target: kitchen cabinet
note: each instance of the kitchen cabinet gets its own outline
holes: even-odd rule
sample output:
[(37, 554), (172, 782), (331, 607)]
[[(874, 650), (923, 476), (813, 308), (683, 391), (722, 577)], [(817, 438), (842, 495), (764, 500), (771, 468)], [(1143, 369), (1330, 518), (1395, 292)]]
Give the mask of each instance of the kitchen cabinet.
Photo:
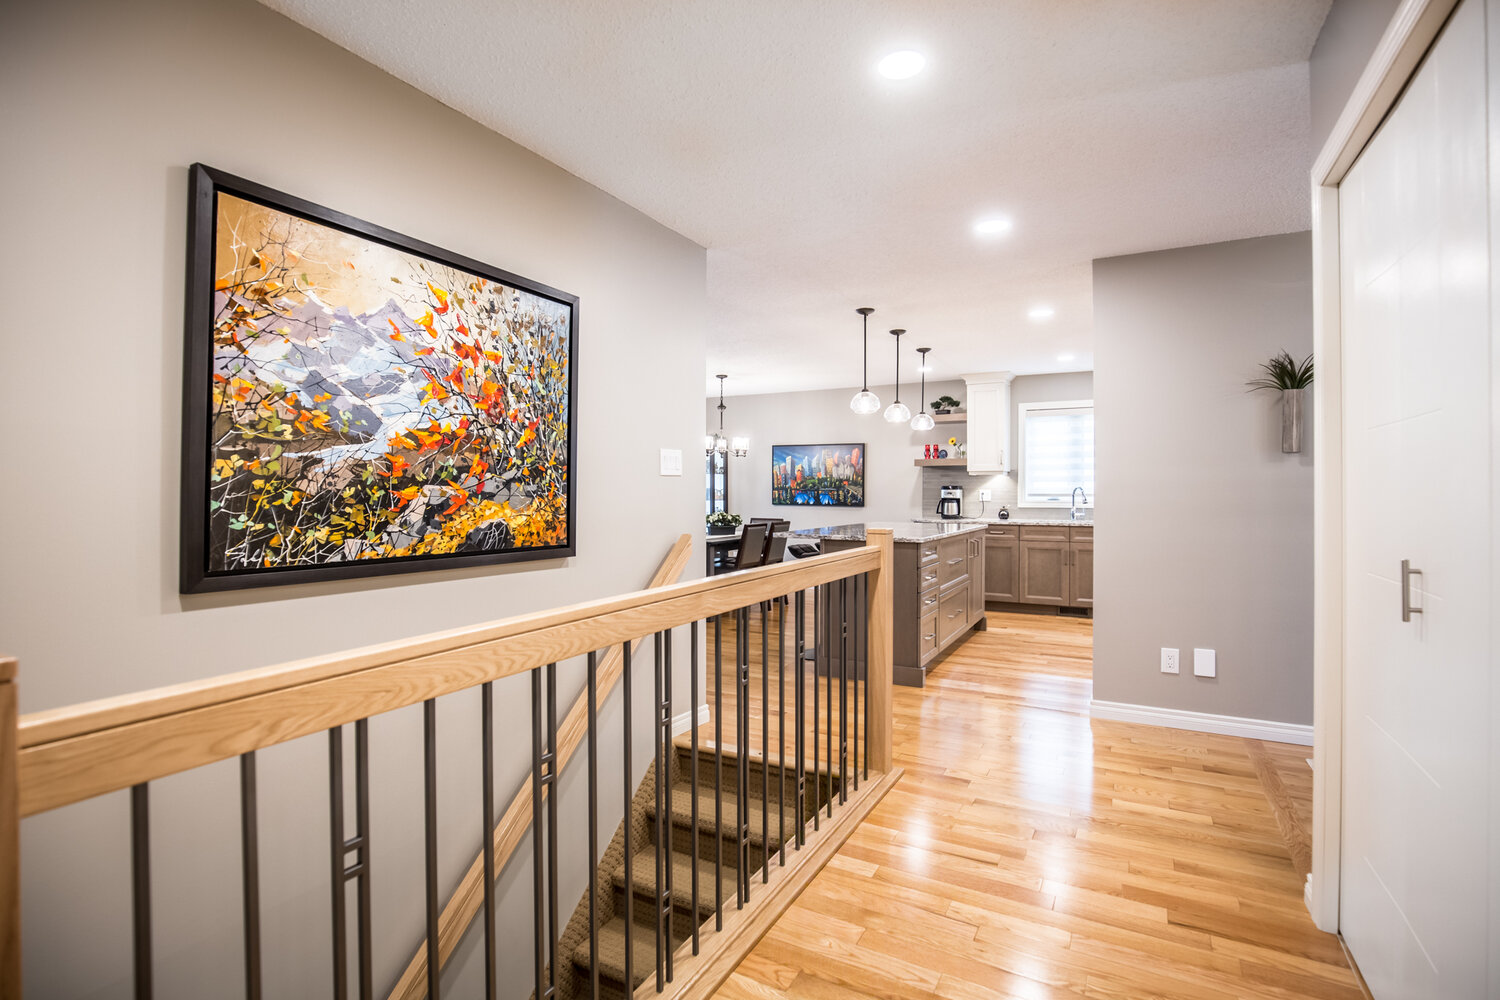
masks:
[(1010, 437), (1011, 414), (1010, 391), (1013, 375), (1007, 371), (964, 375), (968, 399), (967, 469), (970, 474), (993, 473), (1007, 473), (1011, 470)]
[(1020, 602), (1019, 569), (1018, 527), (1013, 525), (989, 525), (983, 540), (984, 554), (983, 567), (983, 600), (1016, 603)]
[(984, 600), (996, 602), (1033, 604), (1060, 607), (1091, 607), (1093, 603), (1093, 526), (1060, 522), (1054, 525), (989, 524), (984, 539)]
[(976, 525), (969, 529), (911, 541), (897, 540), (894, 545), (893, 644), (893, 678), (896, 683), (921, 687), (930, 664), (966, 636), (971, 629), (987, 627), (984, 611), (985, 528)]

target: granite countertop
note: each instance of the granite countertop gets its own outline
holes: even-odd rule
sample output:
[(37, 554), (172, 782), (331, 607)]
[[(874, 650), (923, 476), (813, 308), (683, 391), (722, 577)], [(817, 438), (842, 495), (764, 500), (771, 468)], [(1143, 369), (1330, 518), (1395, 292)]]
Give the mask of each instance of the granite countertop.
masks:
[(919, 542), (938, 537), (963, 534), (984, 529), (985, 521), (951, 521), (935, 522), (913, 521), (909, 522), (870, 522), (801, 529), (790, 532), (791, 536), (843, 541), (862, 542), (866, 541), (866, 530), (870, 528), (892, 530), (894, 542)]
[(1035, 518), (1013, 517), (1004, 520), (993, 517), (989, 518), (964, 518), (954, 519), (922, 518), (914, 519), (919, 524), (967, 524), (980, 525), (1003, 524), (1042, 526), (1064, 525), (1093, 526), (1093, 518), (1077, 520), (1066, 518)]

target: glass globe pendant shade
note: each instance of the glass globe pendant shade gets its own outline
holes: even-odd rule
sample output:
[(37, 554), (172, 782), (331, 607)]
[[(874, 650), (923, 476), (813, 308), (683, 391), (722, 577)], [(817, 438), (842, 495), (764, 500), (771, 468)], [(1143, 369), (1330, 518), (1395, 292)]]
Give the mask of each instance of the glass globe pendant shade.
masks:
[(749, 440), (745, 437), (735, 437), (732, 441), (732, 450), (735, 457), (743, 458), (747, 456), (749, 451)]
[(911, 418), (911, 412), (906, 404), (897, 401), (888, 406), (884, 413), (884, 419), (889, 422), (894, 423), (903, 423), (907, 421)]
[(878, 396), (866, 388), (852, 396), (850, 407), (854, 413), (862, 415), (872, 414), (879, 411), (880, 403)]
[(924, 410), (911, 418), (911, 428), (915, 431), (927, 431), (932, 429), (936, 425), (933, 417)]

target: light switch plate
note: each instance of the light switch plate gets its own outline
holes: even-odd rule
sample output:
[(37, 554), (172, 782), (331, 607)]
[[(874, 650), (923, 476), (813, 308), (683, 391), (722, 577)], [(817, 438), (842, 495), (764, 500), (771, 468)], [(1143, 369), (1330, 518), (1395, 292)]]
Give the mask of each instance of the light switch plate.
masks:
[(1161, 650), (1161, 672), (1169, 674), (1177, 674), (1180, 672), (1179, 665), (1179, 650), (1176, 648), (1169, 648), (1163, 647)]
[(1212, 649), (1194, 648), (1194, 675), (1201, 677), (1216, 677), (1216, 652)]
[(678, 449), (668, 449), (662, 448), (660, 452), (660, 476), (675, 476), (679, 477), (683, 474), (682, 451)]

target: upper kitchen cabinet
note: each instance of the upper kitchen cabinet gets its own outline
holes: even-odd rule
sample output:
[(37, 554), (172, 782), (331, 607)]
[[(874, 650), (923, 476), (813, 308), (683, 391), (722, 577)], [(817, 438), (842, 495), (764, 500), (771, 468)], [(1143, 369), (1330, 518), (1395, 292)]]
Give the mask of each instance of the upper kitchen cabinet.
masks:
[(967, 388), (968, 410), (967, 467), (969, 473), (1009, 473), (1012, 467), (1012, 457), (1010, 453), (1010, 385), (1014, 376), (1007, 371), (964, 375)]

